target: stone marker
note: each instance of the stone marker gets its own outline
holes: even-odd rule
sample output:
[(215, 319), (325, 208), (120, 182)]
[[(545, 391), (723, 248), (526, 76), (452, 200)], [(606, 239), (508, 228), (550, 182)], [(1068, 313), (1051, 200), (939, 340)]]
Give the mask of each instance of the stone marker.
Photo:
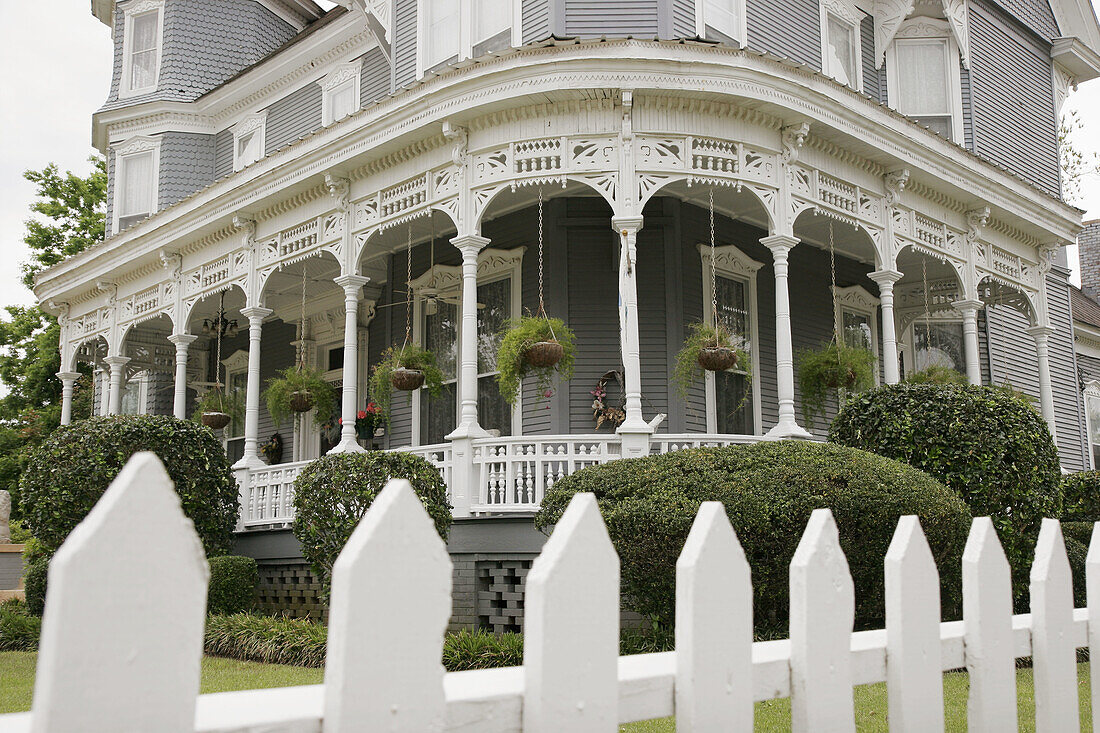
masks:
[(5, 490), (0, 490), (0, 544), (11, 544), (10, 527), (9, 521), (10, 519), (11, 501), (9, 492)]

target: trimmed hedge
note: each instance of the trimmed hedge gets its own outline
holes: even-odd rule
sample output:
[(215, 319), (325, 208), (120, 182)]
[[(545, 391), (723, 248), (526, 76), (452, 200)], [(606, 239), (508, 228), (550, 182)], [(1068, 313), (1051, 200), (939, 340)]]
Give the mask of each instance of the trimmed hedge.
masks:
[(238, 487), (231, 473), (225, 452), (211, 430), (193, 422), (165, 416), (112, 416), (81, 420), (55, 431), (30, 457), (20, 482), (20, 497), (25, 525), (49, 553), (55, 552), (70, 532), (88, 513), (131, 456), (137, 451), (152, 451), (161, 459), (180, 496), (183, 510), (192, 521), (208, 556), (226, 554), (232, 547), (232, 533), (237, 517)]
[(549, 489), (534, 522), (543, 530), (557, 521), (575, 492), (594, 492), (612, 540), (620, 556), (624, 604), (662, 626), (672, 627), (675, 605), (675, 564), (702, 501), (723, 501), (752, 568), (757, 634), (771, 637), (788, 624), (789, 563), (814, 508), (832, 508), (856, 588), (856, 622), (861, 627), (878, 626), (884, 619), (883, 560), (900, 515), (918, 514), (941, 572), (944, 618), (957, 618), (961, 609), (960, 562), (971, 518), (966, 506), (944, 486), (922, 472), (897, 462), (843, 446), (794, 441), (687, 450), (594, 466), (568, 476)]
[(1091, 470), (1069, 474), (1062, 477), (1061, 486), (1063, 507), (1061, 516), (1066, 520), (1091, 522), (1100, 521), (1100, 470)]
[(210, 575), (207, 610), (208, 614), (221, 614), (225, 615), (248, 612), (252, 609), (255, 603), (255, 588), (259, 581), (257, 564), (254, 558), (241, 556), (221, 556), (208, 559)]
[(452, 520), (446, 486), (438, 470), (425, 459), (408, 453), (371, 451), (327, 455), (309, 464), (299, 475), (294, 484), (296, 516), (292, 531), (300, 543), (303, 556), (309, 561), (322, 580), (326, 594), (330, 582), (332, 566), (357, 525), (387, 481), (393, 478), (407, 479), (421, 500), (441, 537), (446, 539)]
[(43, 614), (47, 589), (49, 558), (44, 557), (25, 563), (24, 575), (24, 595), (28, 612), (36, 617)]
[(1061, 477), (1058, 454), (1045, 421), (1027, 400), (1012, 391), (997, 387), (919, 384), (900, 384), (881, 387), (852, 397), (836, 417), (829, 432), (831, 441), (902, 461), (931, 474), (961, 496), (975, 516), (991, 516), (1011, 564), (1017, 600), (1025, 599), (1034, 544), (1042, 517), (1059, 515)]

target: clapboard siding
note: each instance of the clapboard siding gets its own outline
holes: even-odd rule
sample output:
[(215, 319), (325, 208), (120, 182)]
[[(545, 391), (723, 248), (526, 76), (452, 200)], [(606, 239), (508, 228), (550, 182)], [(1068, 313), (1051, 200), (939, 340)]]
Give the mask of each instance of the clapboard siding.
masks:
[(214, 137), (214, 179), (218, 180), (233, 173), (233, 147), (234, 143), (232, 130), (228, 129), (218, 132)]
[(547, 38), (551, 35), (550, 24), (550, 6), (551, 0), (522, 0), (521, 16), (522, 28), (521, 38), (524, 44)]
[(1081, 382), (1096, 380), (1100, 380), (1100, 358), (1078, 354), (1076, 355)]
[(658, 0), (617, 0), (613, 4), (602, 0), (564, 0), (565, 20), (565, 31), (567, 36), (578, 37), (621, 36), (628, 35), (648, 37), (656, 37), (658, 33)]
[(375, 47), (366, 53), (362, 59), (361, 82), (361, 105), (366, 106), (390, 93), (391, 89), (392, 73), (384, 52), (381, 48)]
[(393, 69), (394, 76), (392, 88), (399, 89), (414, 80), (416, 76), (417, 32), (417, 0), (395, 0), (394, 38), (393, 47)]
[(877, 67), (874, 49), (874, 20), (872, 16), (865, 16), (860, 25), (861, 38), (861, 47), (863, 71), (863, 91), (872, 98), (880, 102), (886, 102), (885, 86), (880, 83), (880, 73)]
[(696, 34), (696, 0), (672, 0), (672, 26), (673, 36), (679, 38), (694, 38)]
[(267, 110), (267, 117), (265, 125), (265, 155), (269, 155), (283, 147), (320, 128), (322, 117), (322, 92), (319, 84), (311, 83), (273, 103)]
[(159, 174), (158, 209), (166, 208), (212, 183), (215, 177), (214, 135), (170, 132), (161, 135)]
[(801, 62), (816, 70), (821, 70), (821, 41), (819, 4), (813, 0), (747, 0), (746, 6), (748, 39), (747, 44), (749, 48), (772, 53)]
[(1049, 44), (1044, 44), (984, 0), (976, 0), (970, 4), (971, 67), (970, 72), (975, 151), (995, 163), (1006, 167), (1052, 195), (1059, 195), (1059, 161), (1056, 120), (1053, 105), (1052, 75)]
[[(974, 115), (971, 91), (970, 70), (964, 67), (961, 70), (960, 80), (961, 84), (961, 102), (963, 119), (964, 141), (964, 146), (969, 150), (974, 151), (974, 134), (973, 115)], [(885, 86), (883, 88), (885, 92)]]

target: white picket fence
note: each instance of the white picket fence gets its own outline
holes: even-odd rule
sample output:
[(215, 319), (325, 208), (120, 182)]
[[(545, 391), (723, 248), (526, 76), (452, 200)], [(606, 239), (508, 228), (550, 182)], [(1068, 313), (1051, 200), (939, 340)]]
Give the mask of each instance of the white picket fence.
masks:
[[(679, 733), (752, 730), (754, 701), (791, 697), (793, 731), (854, 731), (853, 685), (887, 681), (890, 731), (943, 731), (942, 670), (966, 667), (970, 675), (969, 730), (986, 733), (1017, 730), (1015, 657), (1033, 657), (1037, 732), (1079, 731), (1076, 648), (1095, 645), (1100, 625), (1088, 625), (1089, 610), (1100, 603), (1100, 527), (1094, 532), (1087, 562), (1088, 609), (1073, 609), (1071, 575), (1058, 522), (1044, 521), (1031, 574), (1031, 614), (1012, 616), (1009, 567), (989, 519), (975, 519), (963, 557), (964, 621), (940, 623), (938, 576), (917, 518), (902, 517), (886, 557), (886, 629), (852, 634), (855, 592), (830, 511), (814, 511), (790, 568), (790, 640), (752, 643), (751, 571), (721, 504), (703, 504), (677, 565), (676, 652), (619, 657), (619, 563), (592, 495), (575, 496), (527, 578), (524, 666), (445, 674), (440, 662), (442, 640), (451, 610), (451, 562), (434, 526), (407, 482), (390, 482), (335, 562), (325, 683), (320, 685), (198, 696), (207, 574), (201, 546), (159, 461), (149, 453), (135, 456), (82, 524), (72, 533), (51, 563), (32, 713), (0, 716), (0, 731), (66, 732), (269, 733), (343, 732), (613, 733), (621, 723), (675, 715)], [(1091, 692), (1094, 726), (1100, 709), (1100, 672), (1094, 655)]]

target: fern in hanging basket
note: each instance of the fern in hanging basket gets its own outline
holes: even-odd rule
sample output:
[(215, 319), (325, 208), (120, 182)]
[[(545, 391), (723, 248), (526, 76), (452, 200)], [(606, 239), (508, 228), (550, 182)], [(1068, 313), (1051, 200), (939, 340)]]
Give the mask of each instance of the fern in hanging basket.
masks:
[(746, 349), (743, 337), (733, 333), (723, 324), (715, 326), (702, 323), (694, 323), (689, 326), (689, 333), (681, 350), (677, 355), (672, 378), (678, 393), (683, 399), (687, 399), (691, 388), (704, 379), (706, 371), (727, 371), (735, 368), (746, 375), (746, 384), (751, 385), (751, 359)]
[(407, 344), (399, 348), (391, 347), (383, 352), (381, 359), (372, 369), (369, 386), (371, 400), (377, 405), (379, 418), (388, 424), (393, 390), (410, 391), (403, 388), (401, 380), (407, 377), (409, 372), (419, 372), (422, 378), (416, 388), (422, 385), (432, 397), (438, 397), (442, 392), (444, 375), (437, 365), (433, 353), (412, 344)]
[(336, 402), (336, 393), (331, 383), (326, 380), (318, 369), (304, 365), (287, 367), (278, 373), (277, 377), (270, 379), (263, 394), (268, 410), (275, 424), (280, 424), (293, 414), (314, 409), (314, 420), (319, 425), (324, 424), (331, 416)]
[(244, 418), (245, 406), (244, 397), (242, 391), (238, 389), (224, 391), (219, 385), (203, 393), (198, 399), (192, 419), (201, 423), (215, 430), (224, 428), (232, 421), (239, 421)]
[(877, 360), (868, 349), (839, 344), (835, 339), (818, 348), (800, 351), (797, 358), (804, 419), (808, 424), (816, 414), (824, 416), (825, 404), (830, 394), (838, 394), (841, 389), (849, 393), (863, 391), (874, 386), (874, 367)]
[[(517, 319), (510, 319), (505, 323), (500, 344), (497, 351), (498, 387), (500, 393), (509, 404), (514, 406), (519, 395), (523, 379), (533, 374), (537, 380), (537, 394), (544, 395), (551, 391), (555, 373), (562, 382), (573, 376), (575, 353), (575, 333), (560, 319), (528, 315)], [(557, 349), (546, 344), (560, 346), (560, 357), (550, 358), (556, 355)]]

